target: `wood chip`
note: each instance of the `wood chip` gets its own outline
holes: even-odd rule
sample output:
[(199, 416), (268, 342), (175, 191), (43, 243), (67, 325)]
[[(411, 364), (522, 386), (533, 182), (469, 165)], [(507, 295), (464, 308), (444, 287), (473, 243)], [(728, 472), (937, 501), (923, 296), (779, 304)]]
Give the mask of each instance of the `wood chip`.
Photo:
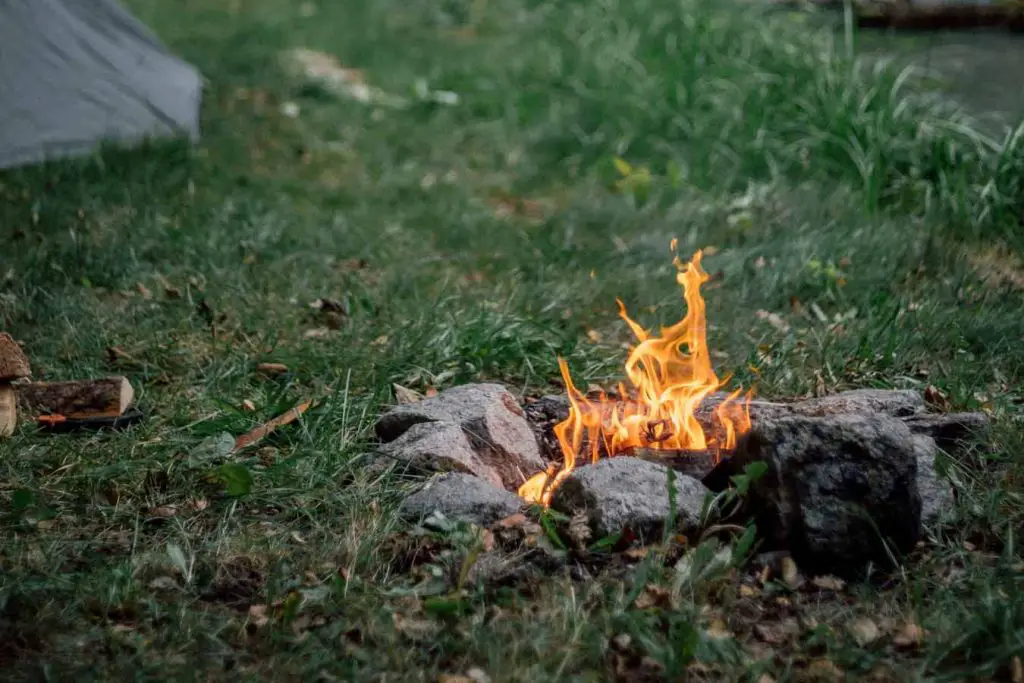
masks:
[(27, 357), (19, 345), (8, 333), (0, 332), (0, 383), (8, 382), (25, 377), (31, 377), (31, 368)]
[(271, 374), (282, 374), (288, 372), (289, 369), (287, 365), (279, 363), (272, 363), (269, 362), (265, 363), (261, 363), (257, 365), (257, 370), (264, 373)]

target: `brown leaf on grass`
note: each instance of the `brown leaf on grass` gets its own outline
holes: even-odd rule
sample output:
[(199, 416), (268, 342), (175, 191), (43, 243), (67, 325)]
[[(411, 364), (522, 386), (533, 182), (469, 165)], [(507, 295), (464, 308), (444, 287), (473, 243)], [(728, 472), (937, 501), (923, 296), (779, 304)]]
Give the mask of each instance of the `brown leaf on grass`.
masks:
[(1014, 656), (1011, 661), (1010, 672), (1011, 683), (1024, 683), (1024, 665), (1020, 656)]
[(262, 373), (267, 374), (281, 374), (286, 373), (290, 370), (287, 365), (281, 363), (265, 362), (257, 364), (257, 370)]
[(755, 624), (754, 629), (755, 636), (760, 640), (770, 645), (780, 645), (799, 635), (801, 630), (799, 624), (795, 618), (788, 618), (781, 621)]
[(209, 506), (209, 502), (204, 499), (193, 499), (189, 504), (193, 511), (200, 512), (206, 510)]
[(823, 575), (812, 578), (811, 582), (813, 585), (823, 590), (837, 591), (836, 592), (844, 590), (846, 585), (843, 580), (831, 575)]
[(845, 677), (845, 672), (830, 660), (822, 658), (811, 661), (807, 668), (802, 672), (796, 680), (802, 681), (828, 683), (843, 681)]
[(236, 438), (233, 450), (236, 452), (259, 441), (278, 428), (295, 421), (311, 406), (312, 402), (304, 402), (245, 434)]
[(249, 399), (245, 399), (242, 403), (243, 407), (248, 411), (253, 412), (257, 409), (253, 401)]
[(551, 209), (548, 203), (538, 200), (519, 197), (504, 193), (500, 193), (490, 197), (489, 202), (496, 216), (501, 219), (508, 219), (514, 217), (519, 217), (531, 222), (542, 222), (547, 216)]
[(516, 513), (497, 522), (494, 526), (504, 528), (514, 528), (521, 527), (529, 522), (528, 518), (523, 513)]
[(894, 646), (899, 649), (915, 649), (921, 646), (924, 640), (925, 632), (915, 621), (911, 620), (906, 622), (894, 636), (893, 641)]
[(432, 641), (439, 630), (437, 624), (429, 620), (415, 617), (409, 617), (396, 613), (393, 616), (394, 625), (397, 631), (411, 640), (419, 642)]
[(946, 394), (933, 385), (929, 385), (924, 391), (923, 395), (925, 402), (943, 412), (949, 412), (951, 409), (951, 404)]
[(152, 292), (142, 283), (140, 282), (136, 284), (136, 288), (141, 297), (146, 300), (152, 300)]
[(400, 405), (405, 405), (415, 403), (423, 399), (423, 395), (416, 391), (393, 382), (392, 386), (396, 397), (396, 402)]
[(493, 532), (487, 529), (482, 529), (480, 539), (481, 543), (481, 547), (484, 552), (489, 552), (494, 549), (496, 541)]
[(303, 338), (307, 339), (322, 338), (330, 336), (332, 330), (327, 327), (318, 327), (309, 329), (303, 333)]
[(714, 619), (705, 630), (706, 635), (713, 639), (726, 639), (733, 638), (734, 634), (729, 630), (725, 621), (721, 619)]
[(269, 622), (269, 618), (267, 614), (268, 609), (266, 604), (252, 604), (248, 610), (249, 622), (257, 627), (261, 627), (265, 625)]
[(877, 624), (871, 619), (867, 617), (861, 617), (854, 620), (849, 626), (849, 631), (854, 640), (860, 647), (864, 647), (876, 641), (881, 636), (881, 632)]
[(670, 609), (674, 607), (671, 592), (665, 587), (652, 584), (647, 584), (633, 603), (636, 608), (641, 610), (653, 608), (663, 608)]
[(154, 516), (164, 518), (170, 518), (177, 515), (178, 509), (176, 505), (170, 504), (166, 504), (151, 509), (151, 514)]
[(1018, 290), (1024, 290), (1024, 264), (1019, 257), (1003, 249), (991, 248), (981, 253), (968, 255), (968, 260), (986, 286), (993, 288), (1009, 287)]
[(781, 576), (783, 580), (789, 588), (794, 589), (798, 588), (803, 582), (803, 578), (799, 573), (796, 563), (791, 557), (787, 556), (782, 558), (781, 563)]
[(440, 674), (437, 679), (437, 683), (474, 683), (474, 680), (468, 676), (456, 674)]
[(778, 314), (762, 310), (757, 310), (754, 315), (759, 319), (767, 321), (771, 325), (780, 332), (785, 333), (789, 331), (789, 326)]

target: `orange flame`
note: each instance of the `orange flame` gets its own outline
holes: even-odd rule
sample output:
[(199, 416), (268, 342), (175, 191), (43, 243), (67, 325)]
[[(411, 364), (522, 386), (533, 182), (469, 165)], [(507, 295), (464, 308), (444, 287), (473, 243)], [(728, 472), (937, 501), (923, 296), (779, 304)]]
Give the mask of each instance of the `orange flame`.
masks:
[(616, 398), (601, 393), (597, 399), (590, 399), (574, 386), (565, 360), (559, 358), (560, 371), (567, 388), (570, 410), (569, 417), (554, 428), (563, 456), (562, 468), (536, 474), (519, 488), (519, 495), (528, 501), (548, 505), (555, 489), (575, 468), (581, 456), (594, 463), (603, 455), (616, 456), (636, 448), (681, 451), (710, 451), (716, 454), (735, 448), (737, 437), (750, 430), (749, 403), (751, 391), (738, 401), (742, 389), (730, 393), (713, 412), (711, 435), (706, 433), (696, 417), (697, 410), (708, 395), (722, 387), (729, 380), (720, 381), (712, 368), (706, 341), (705, 305), (699, 289), (710, 278), (701, 267), (702, 252), (697, 250), (689, 264), (683, 264), (677, 254), (673, 261), (677, 269), (677, 282), (682, 286), (688, 314), (679, 323), (661, 329), (661, 336), (653, 336), (629, 317), (622, 302), (617, 300), (622, 318), (628, 324), (638, 341), (626, 361), (625, 368), (631, 389), (620, 383)]

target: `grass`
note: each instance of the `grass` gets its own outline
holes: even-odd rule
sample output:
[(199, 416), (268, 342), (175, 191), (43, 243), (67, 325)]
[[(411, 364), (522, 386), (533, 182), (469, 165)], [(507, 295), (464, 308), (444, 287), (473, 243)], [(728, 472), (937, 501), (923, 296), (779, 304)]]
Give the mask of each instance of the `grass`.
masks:
[[(1020, 404), (1022, 399), (1021, 129), (992, 140), (963, 115), (917, 89), (913, 75), (849, 63), (833, 35), (787, 15), (692, 1), (299, 3), (282, 0), (127, 3), (209, 79), (199, 148), (168, 143), (0, 174), (0, 326), (24, 341), (39, 379), (126, 373), (149, 412), (146, 422), (126, 433), (46, 437), (26, 427), (0, 445), (0, 659), (12, 678), (59, 680), (432, 680), (481, 668), (493, 680), (815, 679), (958, 680), (1011, 677), (1012, 657), (1024, 651)], [(686, 550), (674, 539), (642, 559), (527, 556), (524, 575), (500, 581), (465, 560), (485, 556), (473, 530), (410, 531), (392, 513), (410, 479), (365, 469), (374, 417), (392, 401), (393, 382), (421, 391), (484, 378), (506, 382), (521, 396), (551, 392), (561, 354), (584, 384), (618, 378), (628, 332), (616, 317), (615, 296), (649, 327), (683, 315), (667, 243), (675, 235), (683, 254), (707, 246), (709, 335), (718, 368), (767, 397), (802, 396), (864, 386), (939, 388), (955, 408), (990, 410), (997, 421), (991, 443), (948, 463), (961, 502), (898, 576), (836, 592), (757, 583), (744, 556), (717, 563), (709, 540), (680, 573), (672, 562)], [(286, 73), (278, 55), (294, 46), (324, 51), (412, 104), (404, 109), (364, 105)], [(322, 399), (302, 422), (225, 462), (217, 435), (237, 435), (311, 396)], [(349, 312), (338, 330), (306, 335), (326, 323), (305, 305), (322, 296), (344, 301)], [(457, 107), (415, 99), (416, 79), (460, 97)], [(849, 626), (865, 615), (883, 626), (880, 640), (858, 645)], [(897, 647), (895, 636), (909, 619), (927, 631), (919, 647)], [(260, 362), (285, 363), (285, 374), (260, 373)]]

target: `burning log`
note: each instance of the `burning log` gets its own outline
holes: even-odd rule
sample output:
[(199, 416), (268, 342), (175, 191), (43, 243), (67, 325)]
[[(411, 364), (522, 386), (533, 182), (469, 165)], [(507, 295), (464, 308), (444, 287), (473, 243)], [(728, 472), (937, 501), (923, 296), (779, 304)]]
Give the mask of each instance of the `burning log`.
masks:
[(0, 437), (10, 436), (14, 431), (17, 421), (17, 404), (14, 387), (12, 382), (30, 377), (31, 371), (28, 359), (20, 347), (8, 333), (0, 333)]

